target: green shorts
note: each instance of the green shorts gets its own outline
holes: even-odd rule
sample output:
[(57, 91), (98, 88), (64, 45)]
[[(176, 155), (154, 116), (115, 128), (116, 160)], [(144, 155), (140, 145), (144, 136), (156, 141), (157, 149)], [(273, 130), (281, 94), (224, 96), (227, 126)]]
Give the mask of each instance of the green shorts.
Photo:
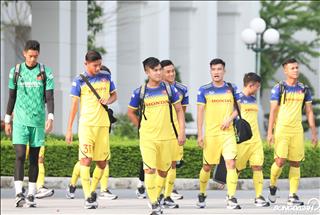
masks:
[(17, 123), (13, 123), (12, 139), (12, 143), (15, 144), (25, 144), (25, 145), (29, 144), (31, 148), (32, 147), (40, 147), (44, 145), (45, 139), (45, 134), (44, 127), (33, 127), (27, 126)]

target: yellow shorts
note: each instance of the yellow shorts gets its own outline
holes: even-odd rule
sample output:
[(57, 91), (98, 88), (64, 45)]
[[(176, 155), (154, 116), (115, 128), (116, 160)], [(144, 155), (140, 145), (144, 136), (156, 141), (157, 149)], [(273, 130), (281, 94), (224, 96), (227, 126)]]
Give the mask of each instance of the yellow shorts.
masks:
[(172, 161), (179, 161), (183, 159), (183, 146), (181, 146), (179, 145), (177, 140), (175, 140), (172, 145)]
[(295, 133), (289, 134), (291, 133), (286, 133), (284, 134), (279, 132), (275, 132), (275, 137), (274, 154), (274, 158), (285, 158), (290, 161), (300, 161), (304, 160), (304, 136), (303, 131)]
[(262, 166), (264, 161), (264, 157), (263, 146), (261, 141), (253, 142), (246, 142), (239, 144), (237, 144), (237, 155), (236, 166), (237, 170), (242, 170), (246, 168), (247, 166), (247, 162), (249, 161), (250, 166)]
[(203, 160), (203, 164), (211, 164), (209, 165), (219, 164), (221, 155), (223, 155), (224, 159), (227, 160), (231, 159), (235, 159), (237, 155), (237, 145), (236, 140), (234, 135), (221, 135), (217, 136), (204, 136)]
[[(40, 149), (39, 153), (39, 157), (40, 157), (44, 158), (45, 152), (45, 146), (41, 146)], [(26, 148), (26, 159), (28, 159), (29, 155), (29, 146), (27, 143)]]
[(170, 169), (172, 160), (172, 144), (173, 144), (177, 143), (175, 139), (171, 140), (141, 140), (140, 138), (140, 149), (144, 165), (143, 169), (157, 169), (163, 171), (167, 171)]
[(109, 141), (109, 127), (90, 126), (86, 126), (80, 125), (78, 130), (79, 142), (79, 160), (82, 158), (92, 158), (93, 161), (101, 161), (108, 160), (111, 158)]

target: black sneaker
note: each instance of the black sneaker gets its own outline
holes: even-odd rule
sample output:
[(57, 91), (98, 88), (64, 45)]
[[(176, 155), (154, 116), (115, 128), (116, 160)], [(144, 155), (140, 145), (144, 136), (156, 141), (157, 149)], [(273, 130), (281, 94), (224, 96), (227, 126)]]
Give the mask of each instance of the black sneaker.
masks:
[(174, 200), (178, 200), (183, 199), (183, 195), (179, 194), (177, 190), (175, 189), (174, 189), (171, 194), (171, 198)]
[(140, 199), (145, 199), (146, 197), (145, 187), (143, 185), (139, 187), (137, 187), (136, 194), (137, 198)]
[(168, 208), (172, 208), (170, 209), (175, 208), (179, 208), (179, 205), (172, 200), (170, 196), (169, 196), (165, 198), (164, 201), (164, 206)]
[(161, 193), (158, 199), (158, 202), (162, 210), (163, 207), (164, 209), (164, 194)]
[(162, 209), (159, 203), (157, 202), (153, 204), (151, 204), (151, 208), (152, 210), (150, 214), (151, 215), (161, 215), (162, 213)]
[(258, 196), (260, 197), (255, 198), (254, 203), (257, 207), (269, 207), (270, 205), (270, 203), (266, 201), (264, 197), (262, 196)]
[(206, 206), (205, 200), (207, 196), (206, 197), (204, 193), (200, 193), (198, 196), (198, 201), (196, 205), (200, 208), (205, 208)]
[(241, 209), (240, 205), (237, 203), (237, 199), (236, 198), (232, 196), (233, 197), (227, 197), (227, 209)]
[(26, 203), (24, 194), (22, 193), (20, 193), (16, 195), (15, 200), (15, 207), (23, 207), (25, 203)]
[(34, 201), (35, 197), (34, 196), (30, 194), (30, 195), (27, 196), (26, 201), (26, 207), (36, 207), (36, 202)]
[(276, 197), (277, 199), (276, 194), (276, 193), (278, 189), (276, 186), (270, 186), (269, 188), (270, 194), (269, 192), (268, 198), (271, 203), (275, 203), (276, 201)]
[(67, 190), (66, 197), (69, 199), (74, 199), (75, 197), (76, 186), (68, 185)]
[(98, 206), (98, 204), (96, 200), (97, 198), (97, 194), (94, 192), (92, 192), (91, 195), (92, 196), (86, 199), (84, 208), (87, 209), (96, 209)]
[(289, 206), (296, 206), (294, 205), (300, 206), (304, 205), (304, 202), (299, 200), (299, 198), (295, 193), (291, 195), (290, 194), (287, 202), (288, 207)]

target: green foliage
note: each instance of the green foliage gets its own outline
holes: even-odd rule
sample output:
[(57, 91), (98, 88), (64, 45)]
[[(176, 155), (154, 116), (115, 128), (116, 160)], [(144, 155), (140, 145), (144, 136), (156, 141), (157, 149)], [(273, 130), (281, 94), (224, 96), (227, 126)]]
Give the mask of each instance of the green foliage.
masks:
[(92, 0), (88, 0), (88, 31), (87, 46), (88, 50), (93, 50), (97, 51), (102, 54), (104, 54), (107, 52), (106, 51), (102, 46), (98, 47), (95, 45), (96, 35), (99, 32), (103, 29), (103, 22), (101, 19), (101, 18), (103, 15), (103, 9), (102, 7), (98, 5), (97, 1)]
[[(141, 156), (139, 148), (139, 141), (136, 139), (129, 139), (112, 135), (110, 137), (111, 149), (110, 176), (115, 177), (137, 177), (141, 160)], [(45, 162), (46, 174), (48, 176), (63, 177), (70, 177), (74, 166), (78, 159), (78, 142), (76, 141), (71, 145), (67, 145), (63, 140), (49, 137), (46, 142)], [(184, 149), (184, 157), (185, 165), (177, 171), (177, 176), (181, 178), (197, 178), (202, 165), (202, 151), (198, 148), (195, 137), (188, 139)], [(315, 151), (307, 142), (305, 152), (305, 160), (301, 165), (301, 177), (320, 177), (320, 172), (318, 166), (320, 159), (319, 155), (320, 151), (319, 146)], [(15, 154), (14, 149), (10, 141), (6, 140), (2, 140), (1, 147), (1, 176), (13, 175)], [(265, 155), (265, 160), (263, 168), (265, 178), (270, 178), (270, 168), (273, 162), (273, 150), (269, 148), (265, 145), (264, 149)], [(241, 173), (240, 178), (252, 178), (252, 174), (250, 169), (246, 169)], [(283, 178), (287, 178), (288, 174), (288, 165), (286, 165), (281, 176)], [(91, 172), (93, 171), (94, 165), (92, 165)], [(26, 163), (26, 171), (27, 169), (27, 162)]]
[[(277, 81), (274, 75), (285, 59), (294, 57), (301, 63), (299, 64), (306, 66), (310, 71), (315, 72), (315, 69), (310, 66), (310, 59), (314, 58), (318, 58), (320, 54), (317, 50), (320, 46), (320, 4), (315, 1), (261, 1), (260, 15), (266, 22), (267, 28), (274, 28), (278, 30), (280, 34), (280, 40), (278, 44), (271, 47), (262, 52), (261, 59), (262, 66), (261, 67), (262, 85), (262, 89), (268, 88), (271, 80)], [(314, 32), (316, 36), (314, 39), (307, 41), (301, 41), (294, 38), (295, 33), (304, 30)], [(305, 79), (302, 74), (301, 78)]]
[(128, 138), (132, 139), (137, 138), (138, 134), (137, 128), (133, 125), (126, 114), (119, 114), (116, 116), (117, 120), (117, 121), (112, 128), (112, 133), (117, 136), (120, 136), (124, 138)]

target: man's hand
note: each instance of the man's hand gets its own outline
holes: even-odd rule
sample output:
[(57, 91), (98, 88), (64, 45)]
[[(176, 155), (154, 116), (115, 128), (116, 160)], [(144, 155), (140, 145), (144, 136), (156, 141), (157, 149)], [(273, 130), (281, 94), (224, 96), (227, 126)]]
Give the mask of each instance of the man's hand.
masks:
[(184, 145), (186, 140), (186, 136), (185, 133), (181, 135), (179, 133), (178, 138), (178, 142), (179, 146), (183, 146)]
[(197, 142), (198, 142), (198, 146), (203, 149), (204, 145), (203, 139), (202, 135), (198, 135)]
[(319, 143), (318, 140), (318, 138), (317, 133), (315, 128), (314, 130), (311, 135), (312, 135), (311, 140), (314, 147), (315, 149)]
[(229, 118), (225, 120), (222, 124), (220, 128), (222, 130), (228, 129), (229, 128), (232, 121), (233, 120)]
[(50, 133), (52, 131), (53, 127), (53, 120), (52, 119), (48, 119), (46, 122), (45, 128), (45, 132), (48, 133)]
[(11, 136), (12, 132), (12, 127), (11, 123), (5, 123), (5, 132), (7, 136)]
[(102, 98), (101, 99), (100, 97), (99, 102), (104, 105), (108, 105), (108, 99)]
[(72, 129), (71, 131), (71, 129), (67, 131), (66, 135), (65, 140), (67, 143), (67, 144), (71, 144), (73, 139)]
[(273, 146), (271, 145), (274, 144), (274, 135), (272, 133), (268, 133), (267, 137), (267, 141), (269, 145), (269, 147)]

